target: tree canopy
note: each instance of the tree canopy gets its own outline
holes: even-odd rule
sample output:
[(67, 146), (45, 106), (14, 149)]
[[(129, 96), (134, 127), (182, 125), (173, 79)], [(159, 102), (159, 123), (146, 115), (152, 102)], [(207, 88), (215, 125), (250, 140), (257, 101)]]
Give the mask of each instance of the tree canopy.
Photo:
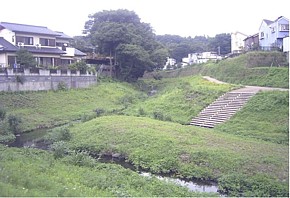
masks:
[(100, 53), (115, 57), (114, 58), (114, 64), (116, 68), (118, 78), (126, 80), (135, 80), (141, 77), (146, 70), (150, 71), (154, 69), (164, 67), (162, 60), (166, 60), (166, 58), (169, 54), (166, 49), (157, 40), (150, 24), (142, 22), (138, 16), (134, 11), (120, 9), (118, 10), (102, 11), (89, 16), (89, 20), (85, 24), (85, 28), (84, 32), (88, 34), (88, 38), (90, 39), (92, 46), (97, 46)]

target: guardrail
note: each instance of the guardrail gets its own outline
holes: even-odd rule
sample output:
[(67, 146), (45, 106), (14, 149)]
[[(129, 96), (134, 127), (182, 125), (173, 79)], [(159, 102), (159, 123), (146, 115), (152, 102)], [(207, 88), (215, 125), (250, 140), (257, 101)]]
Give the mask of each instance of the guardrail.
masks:
[(46, 76), (88, 76), (94, 76), (97, 75), (92, 72), (66, 69), (59, 70), (61, 69), (43, 69), (35, 68), (31, 69), (15, 68), (0, 68), (0, 76), (3, 76), (8, 75), (8, 76), (12, 75), (21, 74), (29, 76), (39, 75)]

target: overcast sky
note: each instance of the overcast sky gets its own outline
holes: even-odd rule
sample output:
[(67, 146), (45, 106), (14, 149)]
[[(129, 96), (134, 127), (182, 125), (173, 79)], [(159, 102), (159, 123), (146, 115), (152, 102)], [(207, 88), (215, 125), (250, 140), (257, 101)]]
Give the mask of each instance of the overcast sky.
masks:
[(245, 34), (250, 35), (257, 33), (260, 25), (263, 19), (274, 20), (280, 16), (284, 16), (289, 19), (289, 0), (283, 0), (269, 1), (261, 0), (1, 0), (0, 18), (0, 22), (8, 22), (44, 26), (56, 31), (62, 31), (71, 36), (81, 35), (85, 23), (88, 19), (88, 15), (105, 10), (127, 9), (136, 13), (141, 18), (142, 22), (150, 23), (156, 34), (161, 35), (166, 34), (179, 35), (184, 37), (206, 35), (213, 37), (217, 34), (239, 31)]

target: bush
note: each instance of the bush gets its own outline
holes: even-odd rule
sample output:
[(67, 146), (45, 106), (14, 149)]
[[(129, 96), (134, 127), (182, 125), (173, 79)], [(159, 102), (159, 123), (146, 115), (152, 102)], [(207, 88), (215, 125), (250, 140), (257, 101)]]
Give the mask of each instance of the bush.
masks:
[(50, 132), (44, 137), (44, 140), (50, 143), (53, 143), (59, 141), (69, 141), (72, 137), (72, 136), (69, 129), (66, 127), (60, 127), (62, 128), (58, 128), (54, 129)]
[(58, 83), (57, 90), (64, 91), (68, 90), (68, 87), (66, 83), (62, 81)]
[(96, 115), (97, 117), (101, 116), (101, 113), (102, 115), (105, 111), (105, 110), (101, 108), (97, 108), (95, 109)]
[(3, 121), (5, 119), (6, 115), (6, 110), (4, 108), (0, 107), (0, 121)]
[(20, 133), (21, 129), (21, 125), (22, 121), (20, 117), (13, 115), (9, 115), (8, 118), (8, 122), (10, 131), (14, 134)]
[(154, 111), (153, 114), (153, 118), (159, 120), (164, 120), (164, 116), (162, 112), (158, 111)]
[(69, 154), (71, 155), (66, 156), (64, 160), (66, 162), (69, 164), (75, 165), (78, 166), (82, 166), (91, 167), (95, 166), (96, 161), (95, 160), (95, 159), (88, 155), (90, 154), (84, 151), (79, 152), (75, 151), (74, 151)]
[(53, 151), (53, 155), (55, 159), (61, 158), (70, 153), (68, 152), (70, 151), (68, 145), (67, 146), (66, 142), (62, 141), (60, 141), (53, 143), (51, 146), (51, 150)]

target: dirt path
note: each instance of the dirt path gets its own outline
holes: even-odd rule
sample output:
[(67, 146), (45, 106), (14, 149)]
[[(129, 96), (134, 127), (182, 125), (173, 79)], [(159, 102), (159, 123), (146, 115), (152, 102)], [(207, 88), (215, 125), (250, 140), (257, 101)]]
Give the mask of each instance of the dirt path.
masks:
[[(275, 90), (282, 91), (289, 91), (289, 89), (281, 88), (266, 87), (256, 86), (245, 86), (245, 87), (231, 91), (232, 92), (252, 92), (256, 93), (260, 91), (271, 91)], [(219, 84), (228, 84), (225, 82), (223, 82), (208, 76), (203, 76), (203, 78), (209, 81)]]

